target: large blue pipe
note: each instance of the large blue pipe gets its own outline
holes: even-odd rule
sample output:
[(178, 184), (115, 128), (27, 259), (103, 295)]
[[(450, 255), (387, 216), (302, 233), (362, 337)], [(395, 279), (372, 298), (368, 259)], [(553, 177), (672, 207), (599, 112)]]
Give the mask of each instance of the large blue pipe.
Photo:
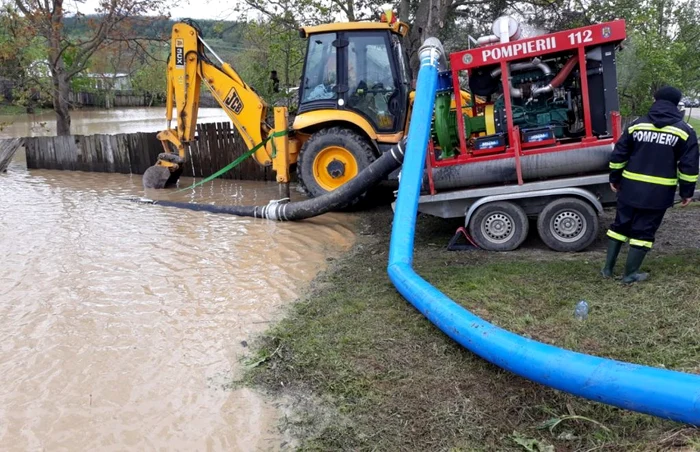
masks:
[(402, 171), (392, 230), (388, 270), (389, 277), (399, 292), (433, 323), (445, 333), (463, 346), (492, 363), (530, 380), (595, 401), (698, 426), (700, 422), (700, 376), (621, 362), (569, 351), (527, 339), (497, 327), (476, 316), (457, 304), (420, 277), (411, 269), (418, 200), (429, 135), (439, 67), (444, 61), (442, 46), (435, 38), (429, 38), (421, 49), (421, 67), (418, 76), (416, 94), (408, 135), (409, 139)]

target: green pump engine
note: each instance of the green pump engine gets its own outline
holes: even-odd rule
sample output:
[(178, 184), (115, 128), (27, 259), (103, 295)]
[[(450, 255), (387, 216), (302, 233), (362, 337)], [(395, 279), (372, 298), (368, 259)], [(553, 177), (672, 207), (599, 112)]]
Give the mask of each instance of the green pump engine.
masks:
[[(575, 58), (553, 57), (545, 61), (535, 58), (530, 61), (510, 64), (510, 93), (513, 125), (524, 131), (524, 140), (548, 138), (552, 140), (566, 138), (574, 138), (582, 136), (584, 130), (579, 72), (573, 69), (578, 65)], [(505, 101), (502, 88), (500, 66), (482, 67), (470, 74), (468, 91), (471, 97), (462, 114), (465, 135), (476, 150), (486, 137), (491, 144), (494, 140), (505, 145), (508, 129)], [(457, 112), (451, 106), (453, 93), (448, 92), (437, 94), (433, 124), (433, 137), (440, 150), (440, 160), (457, 156), (459, 145), (457, 126)], [(596, 55), (592, 54), (587, 76), (601, 72), (595, 63)], [(475, 101), (475, 96), (479, 96), (484, 102)], [(476, 115), (466, 112), (477, 111)]]

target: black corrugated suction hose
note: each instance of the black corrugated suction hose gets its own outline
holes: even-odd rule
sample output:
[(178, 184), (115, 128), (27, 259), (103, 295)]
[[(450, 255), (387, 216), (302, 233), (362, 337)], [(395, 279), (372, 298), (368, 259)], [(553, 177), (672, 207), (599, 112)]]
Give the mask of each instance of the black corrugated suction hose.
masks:
[(139, 199), (132, 199), (134, 201), (162, 206), (209, 212), (268, 219), (280, 221), (296, 221), (314, 217), (344, 206), (360, 195), (380, 182), (392, 172), (401, 166), (404, 157), (405, 139), (381, 156), (355, 177), (340, 187), (327, 194), (314, 198), (296, 202), (287, 202), (273, 201), (266, 205), (260, 206), (221, 206), (193, 203), (166, 201), (158, 201)]

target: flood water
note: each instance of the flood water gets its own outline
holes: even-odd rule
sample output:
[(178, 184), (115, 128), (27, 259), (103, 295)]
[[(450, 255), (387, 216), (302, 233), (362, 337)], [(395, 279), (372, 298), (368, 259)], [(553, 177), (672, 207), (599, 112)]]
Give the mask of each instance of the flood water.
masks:
[(119, 198), (133, 196), (227, 204), (259, 204), (277, 196), (276, 184), (215, 181), (193, 192), (143, 192), (140, 176), (36, 170), (29, 171), (16, 161), (0, 178), (0, 256), (0, 388), (0, 450), (45, 450), (216, 450), (237, 451), (278, 450), (283, 440), (276, 431), (280, 415), (275, 403), (255, 392), (232, 385), (242, 369), (245, 344), (283, 314), (283, 306), (294, 300), (330, 259), (347, 251), (354, 241), (354, 216), (334, 213), (299, 223), (280, 223), (137, 204)]
[[(166, 129), (165, 107), (134, 107), (132, 108), (117, 108), (108, 110), (100, 109), (81, 109), (71, 111), (71, 133), (77, 135), (109, 134), (143, 132), (156, 132)], [(39, 136), (51, 136), (56, 134), (56, 127), (55, 114), (52, 110), (36, 115), (24, 115), (6, 116), (0, 115), (0, 138)], [(198, 123), (230, 121), (221, 108), (200, 108), (198, 114)], [(172, 128), (177, 124), (173, 120)]]

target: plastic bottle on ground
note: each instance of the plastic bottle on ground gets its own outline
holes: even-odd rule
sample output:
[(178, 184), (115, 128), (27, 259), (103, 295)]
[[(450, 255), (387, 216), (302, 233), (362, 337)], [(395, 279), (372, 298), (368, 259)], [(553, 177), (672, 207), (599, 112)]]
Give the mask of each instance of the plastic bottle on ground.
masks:
[(586, 320), (588, 316), (589, 308), (588, 303), (584, 300), (582, 300), (577, 303), (574, 313), (574, 317), (578, 320)]

